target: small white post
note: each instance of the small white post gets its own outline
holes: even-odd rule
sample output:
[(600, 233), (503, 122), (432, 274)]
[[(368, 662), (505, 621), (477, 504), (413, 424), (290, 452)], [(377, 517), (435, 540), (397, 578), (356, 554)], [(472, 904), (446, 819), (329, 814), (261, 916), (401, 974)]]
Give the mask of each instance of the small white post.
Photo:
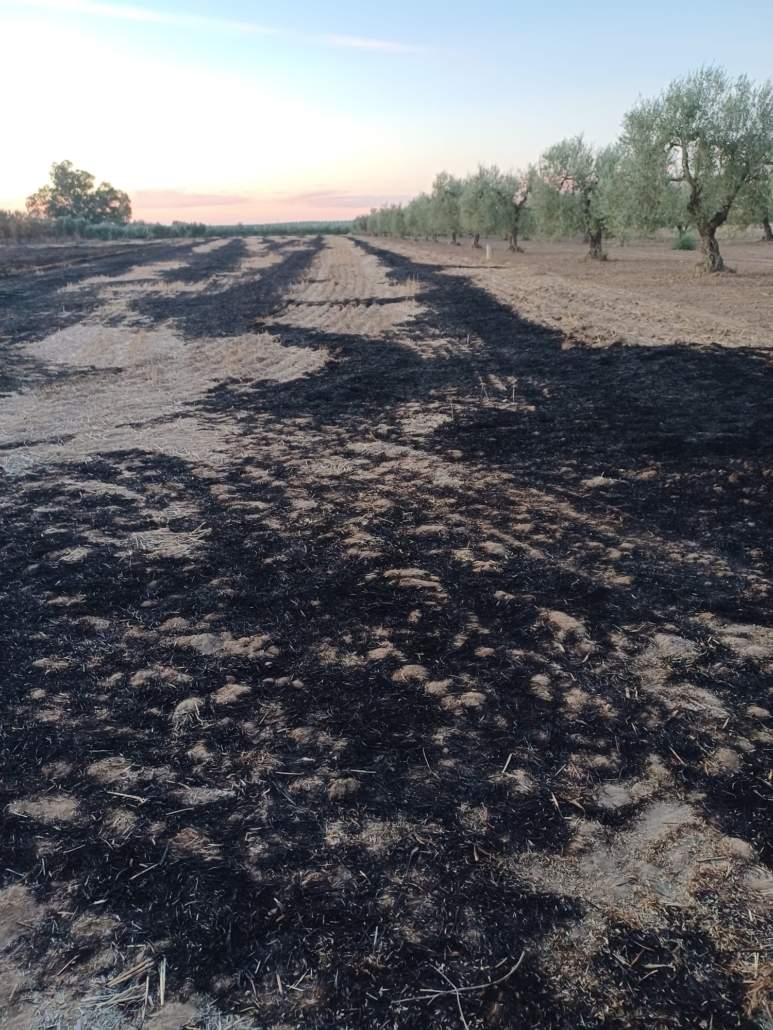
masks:
[(490, 244), (486, 244), (486, 259), (488, 262), (491, 258), (491, 248)]

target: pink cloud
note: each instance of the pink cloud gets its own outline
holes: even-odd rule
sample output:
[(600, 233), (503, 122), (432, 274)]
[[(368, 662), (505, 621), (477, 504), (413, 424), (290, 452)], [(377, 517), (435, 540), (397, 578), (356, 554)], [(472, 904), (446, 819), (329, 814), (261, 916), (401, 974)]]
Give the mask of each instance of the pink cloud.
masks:
[(135, 191), (132, 195), (133, 215), (135, 219), (167, 223), (177, 220), (188, 220), (216, 224), (257, 223), (314, 220), (348, 220), (383, 204), (408, 201), (409, 196), (402, 194), (381, 194), (353, 193), (332, 189), (319, 189), (295, 193), (259, 193), (247, 195), (224, 193), (199, 193), (173, 189), (146, 189)]
[(154, 210), (193, 209), (232, 206), (248, 203), (252, 199), (244, 195), (232, 194), (215, 194), (191, 193), (181, 190), (155, 190), (151, 189), (136, 191), (132, 197), (132, 202), (135, 209)]

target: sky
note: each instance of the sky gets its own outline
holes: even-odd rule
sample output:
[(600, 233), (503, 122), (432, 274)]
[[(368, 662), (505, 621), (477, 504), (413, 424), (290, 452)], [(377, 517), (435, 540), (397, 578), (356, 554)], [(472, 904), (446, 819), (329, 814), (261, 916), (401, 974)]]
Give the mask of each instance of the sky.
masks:
[(625, 112), (641, 96), (655, 95), (672, 79), (708, 62), (759, 80), (772, 75), (773, 5), (769, 0), (648, 1), (645, 5), (606, 0), (535, 2), (531, 0), (389, 0), (385, 2), (297, 0), (0, 0), (0, 86), (5, 144), (0, 162), (0, 208), (23, 208), (25, 197), (45, 182), (51, 162), (67, 159), (131, 194), (135, 218), (166, 222), (176, 219), (221, 223), (348, 218), (385, 202), (406, 200), (429, 185), (440, 169), (463, 175), (481, 162), (514, 169), (535, 160), (553, 141), (581, 132), (598, 145), (616, 138)]

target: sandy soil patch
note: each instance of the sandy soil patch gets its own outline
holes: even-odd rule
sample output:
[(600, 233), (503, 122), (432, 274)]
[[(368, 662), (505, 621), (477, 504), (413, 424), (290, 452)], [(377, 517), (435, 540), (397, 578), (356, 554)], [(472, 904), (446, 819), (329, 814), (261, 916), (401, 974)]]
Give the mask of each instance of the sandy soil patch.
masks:
[(66, 378), (6, 399), (0, 412), (0, 442), (8, 447), (0, 458), (0, 464), (10, 473), (36, 464), (131, 449), (154, 450), (198, 461), (223, 463), (228, 439), (219, 426), (188, 414), (190, 403), (224, 379), (290, 381), (322, 368), (328, 358), (324, 351), (286, 347), (267, 333), (188, 343), (167, 326), (159, 329), (106, 328), (96, 324), (72, 327), (29, 347), (32, 355), (69, 368), (110, 368), (114, 373), (96, 380), (88, 376)]
[(355, 334), (364, 337), (376, 337), (413, 320), (421, 310), (421, 304), (415, 300), (419, 285), (415, 282), (399, 284), (388, 281), (383, 268), (374, 257), (359, 255), (349, 239), (334, 236), (327, 239), (326, 245), (313, 262), (307, 274), (285, 294), (283, 308), (273, 320), (268, 320), (265, 325), (289, 326), (333, 333)]

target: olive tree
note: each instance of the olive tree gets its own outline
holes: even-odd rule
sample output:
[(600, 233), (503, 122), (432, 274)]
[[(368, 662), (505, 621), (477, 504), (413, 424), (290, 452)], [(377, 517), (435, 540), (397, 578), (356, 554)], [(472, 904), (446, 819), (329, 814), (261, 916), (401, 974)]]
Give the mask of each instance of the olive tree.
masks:
[(687, 77), (676, 80), (656, 99), (642, 101), (625, 117), (624, 143), (652, 176), (667, 175), (671, 182), (685, 184), (688, 192), (687, 207), (692, 222), (700, 235), (704, 266), (710, 272), (722, 271), (724, 265), (716, 235), (718, 228), (726, 222), (741, 191), (766, 177), (773, 158), (773, 87), (770, 82), (756, 87), (745, 75), (733, 80), (720, 68), (704, 67)]
[(490, 235), (499, 232), (505, 223), (507, 216), (507, 200), (502, 174), (496, 166), (488, 167), (481, 165), (476, 172), (465, 179), (460, 200), (461, 225), (464, 230), (472, 234), (474, 248), (480, 248), (480, 235)]
[(422, 193), (409, 202), (405, 209), (405, 227), (408, 234), (417, 237), (421, 235), (428, 236), (435, 231), (433, 222), (432, 199), (426, 193)]
[(444, 171), (436, 175), (432, 188), (431, 198), (433, 229), (437, 234), (449, 236), (452, 244), (458, 244), (458, 236), (462, 228), (461, 223), (460, 204), (463, 187), (461, 180)]
[(502, 175), (498, 184), (501, 195), (500, 211), (504, 220), (503, 228), (507, 234), (509, 251), (523, 253), (522, 249), (519, 245), (519, 234), (525, 220), (527, 206), (534, 182), (535, 174), (535, 169), (531, 165), (528, 169)]
[(405, 213), (401, 204), (389, 204), (385, 209), (383, 225), (383, 231), (390, 236), (403, 236), (406, 232), (406, 228)]
[(618, 161), (615, 172), (607, 184), (604, 201), (607, 229), (610, 234), (614, 234), (622, 243), (631, 232), (649, 234), (661, 229), (676, 229), (681, 240), (692, 222), (687, 206), (689, 197), (684, 183), (673, 183), (666, 174), (652, 175), (649, 169), (657, 163), (643, 164), (629, 148), (621, 146), (618, 153)]
[(604, 260), (603, 239), (612, 220), (613, 198), (620, 153), (619, 147), (615, 145), (597, 149), (585, 142), (582, 135), (560, 141), (547, 150), (540, 160), (535, 199), (540, 226), (547, 232), (554, 235), (568, 235), (580, 232), (589, 243), (589, 256), (594, 259)]
[(26, 209), (33, 217), (52, 218), (72, 217), (95, 223), (106, 222), (124, 225), (131, 217), (131, 205), (128, 195), (105, 182), (96, 187), (94, 176), (90, 173), (74, 167), (69, 160), (51, 165), (49, 183), (27, 198)]
[(749, 184), (739, 195), (731, 220), (740, 226), (761, 225), (763, 230), (763, 239), (768, 242), (773, 242), (773, 227), (771, 223), (773, 219), (773, 172), (766, 177), (762, 177)]

